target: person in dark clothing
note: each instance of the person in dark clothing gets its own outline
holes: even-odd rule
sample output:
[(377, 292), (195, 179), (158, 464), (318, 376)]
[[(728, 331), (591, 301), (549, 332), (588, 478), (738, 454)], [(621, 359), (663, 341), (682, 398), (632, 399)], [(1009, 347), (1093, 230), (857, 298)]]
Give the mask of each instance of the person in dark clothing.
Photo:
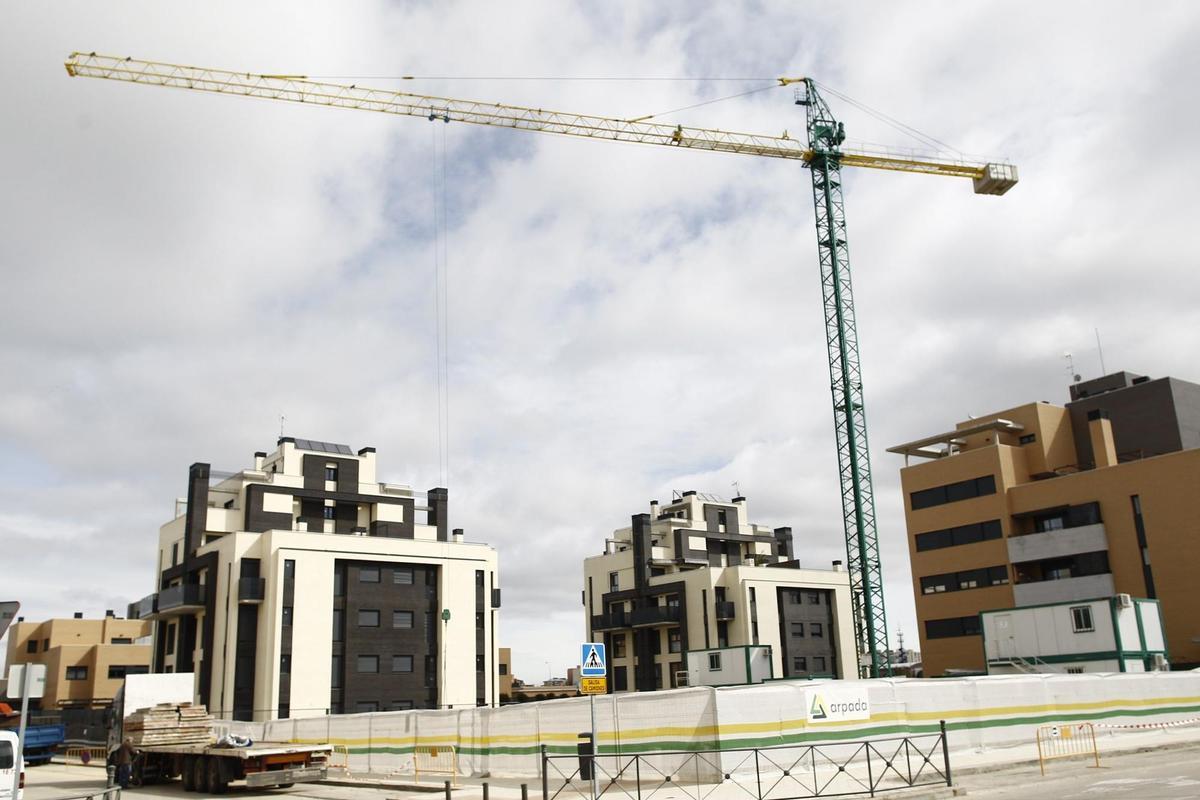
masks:
[(116, 780), (121, 789), (129, 789), (133, 763), (136, 753), (131, 740), (127, 736), (114, 754), (114, 761), (116, 768)]

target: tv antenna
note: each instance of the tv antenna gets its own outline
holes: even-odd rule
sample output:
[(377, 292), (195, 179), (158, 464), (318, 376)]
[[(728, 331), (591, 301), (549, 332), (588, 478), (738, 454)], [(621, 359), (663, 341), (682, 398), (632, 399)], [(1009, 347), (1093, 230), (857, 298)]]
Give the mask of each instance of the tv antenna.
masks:
[(1067, 368), (1069, 373), (1072, 377), (1073, 382), (1077, 383), (1082, 380), (1081, 375), (1076, 372), (1073, 361), (1073, 356), (1071, 352), (1065, 352), (1064, 357), (1067, 362)]

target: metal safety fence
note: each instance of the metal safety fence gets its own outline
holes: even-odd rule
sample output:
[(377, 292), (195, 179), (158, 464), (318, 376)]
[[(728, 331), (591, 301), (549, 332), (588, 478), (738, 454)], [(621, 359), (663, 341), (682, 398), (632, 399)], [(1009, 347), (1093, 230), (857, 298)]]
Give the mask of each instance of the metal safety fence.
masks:
[(1039, 726), (1036, 736), (1040, 773), (1045, 776), (1046, 762), (1050, 760), (1075, 757), (1089, 757), (1093, 759), (1095, 768), (1101, 766), (1095, 732), (1095, 727), (1092, 723), (1069, 724)]
[(542, 750), (542, 800), (565, 798), (647, 800), (685, 797), (694, 800), (794, 800), (805, 798), (859, 795), (875, 796), (878, 792), (924, 786), (951, 786), (951, 769), (944, 721), (938, 733), (867, 740), (788, 745), (756, 748), (726, 748), (592, 755), (582, 750), (578, 756), (553, 756)]

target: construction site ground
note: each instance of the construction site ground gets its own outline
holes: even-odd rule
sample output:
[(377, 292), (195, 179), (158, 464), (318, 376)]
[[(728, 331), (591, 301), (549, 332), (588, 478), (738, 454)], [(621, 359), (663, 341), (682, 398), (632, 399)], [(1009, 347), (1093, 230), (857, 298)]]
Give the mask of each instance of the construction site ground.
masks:
[[(1090, 759), (1078, 757), (1047, 762), (1045, 777), (1040, 774), (1035, 744), (951, 753), (955, 789), (917, 789), (883, 796), (911, 798), (936, 798), (963, 796), (1001, 800), (1029, 799), (1066, 800), (1105, 798), (1200, 798), (1200, 724), (1184, 727), (1153, 730), (1105, 730), (1097, 736), (1101, 767), (1094, 767)], [(423, 776), (420, 785), (414, 785), (411, 775), (382, 776), (351, 775), (332, 777), (328, 783), (299, 785), (285, 790), (252, 790), (231, 786), (228, 797), (244, 800), (287, 797), (296, 800), (383, 800), (400, 796), (434, 798), (441, 794), (441, 776)], [(25, 800), (49, 800), (84, 796), (104, 786), (104, 772), (102, 768), (54, 763), (28, 770)], [(483, 800), (483, 782), (488, 782), (489, 800), (521, 800), (521, 783), (527, 784), (530, 800), (541, 800), (540, 779), (460, 778), (452, 794), (454, 800)], [(149, 799), (198, 797), (184, 791), (177, 781), (167, 784), (128, 790), (125, 796)], [(665, 787), (653, 792), (655, 800), (685, 800), (696, 795), (683, 787)], [(584, 794), (568, 789), (558, 796), (566, 800), (584, 800)]]

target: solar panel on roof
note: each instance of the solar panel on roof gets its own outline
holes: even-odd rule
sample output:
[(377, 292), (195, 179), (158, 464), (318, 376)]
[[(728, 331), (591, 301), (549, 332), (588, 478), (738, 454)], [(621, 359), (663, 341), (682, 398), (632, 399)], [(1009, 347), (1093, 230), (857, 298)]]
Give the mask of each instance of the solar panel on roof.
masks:
[(353, 451), (346, 445), (297, 438), (295, 442), (296, 448), (317, 452), (325, 452), (343, 455), (353, 455)]

